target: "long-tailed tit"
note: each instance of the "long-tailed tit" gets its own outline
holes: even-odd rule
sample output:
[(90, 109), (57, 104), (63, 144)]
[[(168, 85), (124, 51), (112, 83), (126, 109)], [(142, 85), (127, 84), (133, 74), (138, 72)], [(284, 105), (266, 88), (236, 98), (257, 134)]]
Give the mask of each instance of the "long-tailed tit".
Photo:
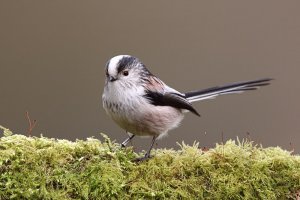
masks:
[(241, 93), (245, 91), (254, 90), (261, 86), (269, 85), (271, 80), (268, 78), (231, 84), (209, 88), (207, 89), (182, 93), (170, 87), (150, 72), (142, 62), (138, 58), (127, 55), (120, 55), (112, 58), (107, 62), (105, 70), (106, 76), (104, 91), (102, 96), (103, 106), (107, 114), (122, 128), (130, 133), (130, 137), (123, 142), (121, 146), (126, 146), (131, 139), (136, 135), (141, 136), (152, 136), (152, 142), (150, 147), (145, 156), (138, 160), (143, 160), (149, 158), (151, 150), (157, 138), (167, 134), (169, 130), (176, 128), (184, 118), (185, 111), (189, 111), (198, 116), (200, 116), (191, 103), (197, 101), (215, 98), (220, 95), (237, 93)]

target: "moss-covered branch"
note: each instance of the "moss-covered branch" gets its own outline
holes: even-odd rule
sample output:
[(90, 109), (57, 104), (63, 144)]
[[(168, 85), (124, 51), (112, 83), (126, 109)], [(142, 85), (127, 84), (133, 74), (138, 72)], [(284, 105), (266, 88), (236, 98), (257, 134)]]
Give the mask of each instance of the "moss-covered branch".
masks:
[(157, 150), (153, 152), (154, 158), (141, 163), (130, 162), (138, 156), (130, 148), (122, 149), (118, 144), (111, 142), (106, 136), (104, 142), (91, 138), (84, 141), (80, 140), (73, 142), (66, 140), (58, 140), (41, 137), (28, 137), (21, 135), (13, 135), (9, 130), (2, 127), (5, 136), (0, 138), (0, 199), (290, 199), (296, 198), (297, 191), (300, 191), (300, 156), (295, 156), (277, 147), (273, 148), (264, 148), (253, 146), (251, 142), (235, 142), (231, 140), (222, 145), (218, 145), (214, 148), (207, 151), (200, 150), (197, 144), (190, 146), (182, 144), (180, 150)]

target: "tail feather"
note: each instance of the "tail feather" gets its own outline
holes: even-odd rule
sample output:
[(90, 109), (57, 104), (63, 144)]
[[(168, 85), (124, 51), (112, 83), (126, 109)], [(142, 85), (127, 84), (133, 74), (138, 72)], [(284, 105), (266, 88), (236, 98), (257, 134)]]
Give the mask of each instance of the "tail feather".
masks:
[(264, 78), (266, 79), (261, 79), (257, 80), (249, 81), (235, 83), (222, 86), (219, 86), (206, 89), (197, 91), (193, 91), (185, 93), (185, 96), (189, 102), (199, 101), (207, 99), (211, 99), (216, 97), (220, 95), (229, 94), (236, 94), (241, 93), (247, 91), (255, 90), (263, 86), (269, 85), (272, 79), (268, 78)]

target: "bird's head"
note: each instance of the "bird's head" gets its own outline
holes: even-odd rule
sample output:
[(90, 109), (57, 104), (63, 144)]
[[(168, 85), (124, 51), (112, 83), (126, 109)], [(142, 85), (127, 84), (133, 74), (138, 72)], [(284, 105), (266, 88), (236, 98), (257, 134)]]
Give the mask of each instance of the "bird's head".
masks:
[(105, 68), (106, 78), (106, 84), (116, 84), (118, 83), (127, 85), (138, 84), (142, 79), (151, 74), (147, 69), (143, 63), (137, 58), (129, 55), (119, 55), (110, 59), (107, 63)]

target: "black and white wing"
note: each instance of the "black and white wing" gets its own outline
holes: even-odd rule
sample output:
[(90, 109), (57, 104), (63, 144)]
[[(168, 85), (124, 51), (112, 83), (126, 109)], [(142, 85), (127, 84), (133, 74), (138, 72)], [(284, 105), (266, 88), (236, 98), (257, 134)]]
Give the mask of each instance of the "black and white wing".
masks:
[(178, 93), (167, 92), (163, 93), (158, 92), (149, 90), (147, 90), (145, 95), (143, 96), (148, 99), (150, 103), (156, 106), (168, 106), (175, 107), (175, 108), (188, 110), (195, 114), (195, 115), (200, 116), (200, 115), (192, 105), (182, 94)]

